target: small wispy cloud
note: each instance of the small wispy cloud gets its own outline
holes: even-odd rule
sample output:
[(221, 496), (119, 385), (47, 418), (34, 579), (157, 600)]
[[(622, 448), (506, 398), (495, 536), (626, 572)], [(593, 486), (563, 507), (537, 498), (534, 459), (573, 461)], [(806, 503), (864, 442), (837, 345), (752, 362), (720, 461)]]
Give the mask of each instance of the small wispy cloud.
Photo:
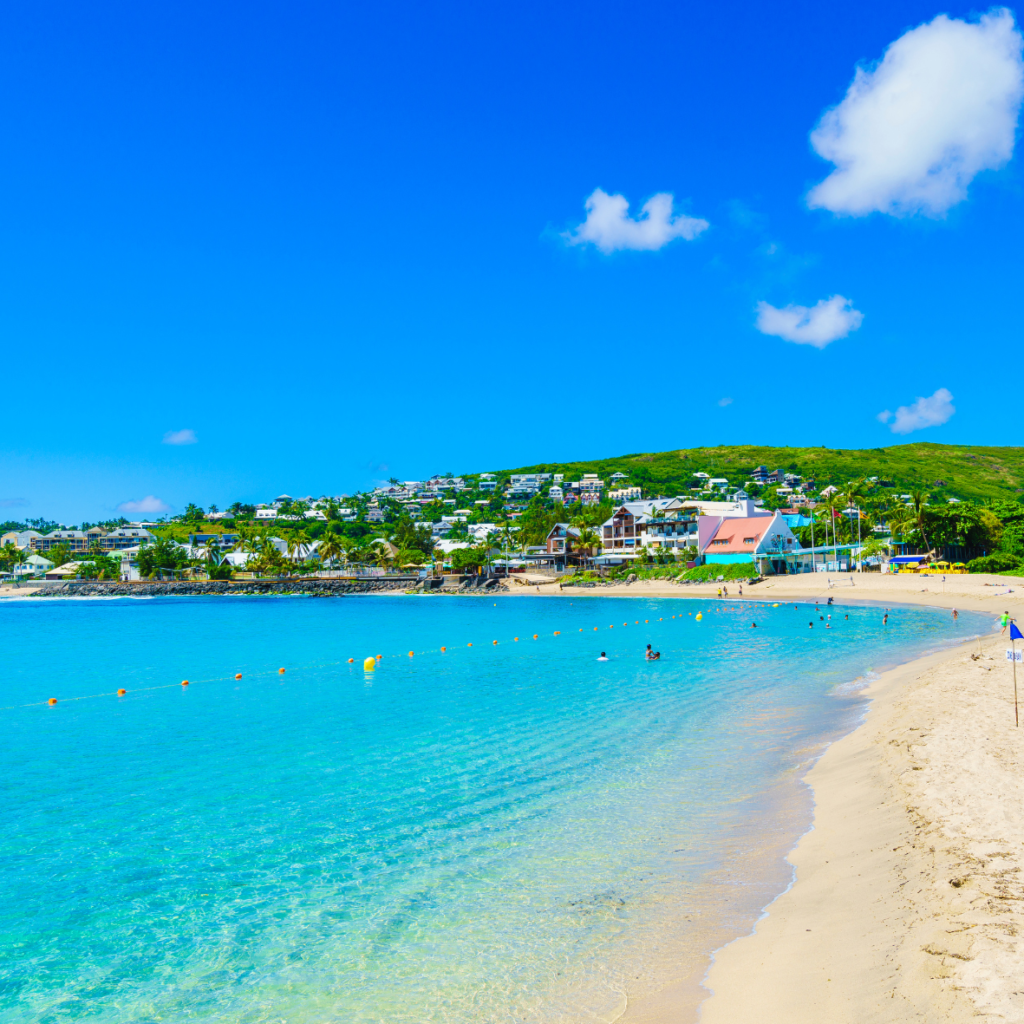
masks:
[(117, 506), (117, 511), (127, 514), (158, 514), (170, 511), (170, 506), (158, 498), (152, 495), (148, 495), (142, 499), (126, 501)]
[(938, 217), (966, 197), (969, 184), (980, 171), (1002, 167), (1011, 159), (1024, 84), (1021, 36), (1008, 9), (997, 7), (973, 23), (942, 15), (905, 33), (888, 47), (881, 61), (869, 68), (858, 68), (843, 101), (824, 115), (810, 138), (815, 151), (837, 168), (808, 193), (808, 206), (861, 217), (875, 211), (898, 216), (919, 213)]
[(825, 300), (821, 300), (813, 307), (794, 305), (777, 308), (764, 301), (757, 303), (757, 329), (765, 334), (776, 336), (797, 344), (805, 344), (822, 349), (832, 342), (847, 335), (861, 326), (863, 314), (852, 307), (852, 302), (839, 294)]
[(9, 498), (5, 499), (0, 499), (0, 507), (8, 508), (25, 507), (29, 505), (29, 500), (22, 498)]
[(878, 414), (877, 419), (884, 424), (893, 419), (890, 429), (895, 434), (906, 434), (920, 429), (944, 424), (955, 414), (956, 410), (952, 403), (953, 397), (947, 388), (938, 388), (931, 397), (919, 397), (912, 405), (898, 407), (894, 415), (888, 409)]
[(730, 405), (733, 403), (733, 399), (730, 397), (721, 397), (717, 403), (719, 407), (725, 407)]
[(620, 249), (655, 251), (677, 238), (692, 240), (709, 227), (708, 221), (681, 214), (673, 215), (673, 194), (659, 193), (651, 197), (641, 208), (641, 215), (635, 220), (628, 215), (629, 202), (622, 194), (610, 195), (598, 187), (586, 200), (587, 219), (574, 229), (563, 233), (562, 237), (571, 245), (593, 244), (607, 254)]
[(196, 444), (198, 440), (195, 433), (192, 429), (183, 429), (175, 431), (169, 431), (163, 435), (162, 443), (170, 445), (187, 445)]

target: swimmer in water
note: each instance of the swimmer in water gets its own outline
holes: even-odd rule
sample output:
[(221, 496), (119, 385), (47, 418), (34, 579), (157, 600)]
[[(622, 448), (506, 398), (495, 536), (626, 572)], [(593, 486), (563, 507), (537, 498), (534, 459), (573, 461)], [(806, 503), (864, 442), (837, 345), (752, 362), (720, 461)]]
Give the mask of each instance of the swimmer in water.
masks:
[(596, 660), (599, 661), (607, 661), (609, 660), (605, 652), (602, 651), (600, 657)]
[(826, 628), (829, 629), (831, 628), (831, 624), (830, 623), (826, 623)]
[(809, 628), (813, 628), (813, 621), (812, 621), (810, 622), (809, 623)]
[(752, 621), (751, 628), (757, 628), (757, 623)]
[(660, 660), (661, 655), (660, 652), (655, 652), (651, 660)]
[(883, 617), (883, 625), (887, 625), (888, 616), (888, 612), (887, 611)]
[(958, 618), (958, 613), (957, 609), (953, 608), (952, 611), (952, 616), (955, 622)]
[(848, 613), (844, 615), (845, 620), (848, 620), (849, 618), (849, 617)]

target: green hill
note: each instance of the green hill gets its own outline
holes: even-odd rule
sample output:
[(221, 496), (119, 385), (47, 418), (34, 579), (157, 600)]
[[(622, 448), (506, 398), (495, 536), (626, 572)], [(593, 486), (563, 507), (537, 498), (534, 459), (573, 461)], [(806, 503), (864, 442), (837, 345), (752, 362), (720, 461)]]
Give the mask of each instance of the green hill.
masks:
[(731, 485), (742, 486), (757, 465), (799, 474), (805, 479), (814, 478), (818, 489), (831, 484), (841, 486), (854, 479), (874, 477), (898, 490), (922, 489), (935, 500), (951, 496), (983, 503), (996, 499), (1019, 499), (1024, 492), (1024, 448), (947, 445), (921, 442), (882, 448), (851, 450), (825, 448), (796, 448), (747, 445), (696, 448), (565, 463), (546, 463), (493, 472), (505, 478), (512, 473), (552, 472), (566, 474), (566, 480), (578, 479), (585, 473), (596, 473), (607, 481), (614, 472), (626, 473), (630, 484), (643, 486), (645, 493), (679, 494), (687, 492), (697, 471), (728, 479)]

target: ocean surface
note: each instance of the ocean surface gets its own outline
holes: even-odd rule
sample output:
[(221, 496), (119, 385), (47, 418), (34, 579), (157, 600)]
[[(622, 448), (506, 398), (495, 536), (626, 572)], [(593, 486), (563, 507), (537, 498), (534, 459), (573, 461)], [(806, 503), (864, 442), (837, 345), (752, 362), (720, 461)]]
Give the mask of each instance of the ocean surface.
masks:
[[(626, 1003), (686, 977), (699, 982), (710, 950), (745, 930), (791, 878), (784, 856), (810, 821), (810, 798), (799, 777), (824, 744), (853, 726), (865, 707), (857, 691), (870, 674), (992, 627), (989, 617), (920, 608), (893, 608), (886, 627), (879, 608), (581, 596), (573, 599), (516, 597), (222, 598), (3, 601), (0, 625), (0, 1022), (285, 1022), (289, 1024), (443, 1022), (582, 1022), (614, 1019)], [(655, 664), (642, 660), (648, 642), (663, 655)], [(381, 654), (374, 673), (363, 671), (363, 658)]]

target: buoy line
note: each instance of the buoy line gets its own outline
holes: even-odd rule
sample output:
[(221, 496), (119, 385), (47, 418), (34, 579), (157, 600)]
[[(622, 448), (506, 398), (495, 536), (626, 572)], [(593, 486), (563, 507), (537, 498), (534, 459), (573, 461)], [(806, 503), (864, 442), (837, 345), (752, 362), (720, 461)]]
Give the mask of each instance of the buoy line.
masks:
[[(43, 706), (52, 706), (64, 702), (72, 702), (114, 696), (126, 696), (129, 692), (125, 687), (114, 691), (71, 697), (54, 698), (17, 705), (1, 706), (0, 711)], [(435, 654), (453, 655), (458, 648), (453, 648), (451, 652), (446, 645), (435, 649), (427, 649), (417, 652), (410, 650), (404, 655), (383, 655), (367, 656), (363, 661), (364, 672), (375, 672), (378, 663), (386, 657), (399, 658), (410, 658)], [(212, 683), (243, 679), (243, 673), (235, 673), (230, 677), (214, 677), (197, 680), (184, 680), (180, 682), (133, 688), (130, 693), (142, 693), (177, 687), (181, 688), (196, 684)], [(345, 665), (354, 666), (357, 659), (350, 657), (342, 661), (321, 662), (297, 667), (298, 671), (313, 668), (330, 668)], [(286, 668), (280, 667), (276, 671), (270, 670), (249, 673), (249, 678), (258, 679), (286, 674)], [(695, 622), (703, 622), (703, 612), (696, 612)], [(561, 630), (553, 630), (552, 637), (561, 636)], [(492, 648), (500, 645), (499, 640), (492, 640)], [(531, 634), (534, 640), (540, 639), (540, 634)], [(471, 642), (466, 644), (467, 649), (475, 645)], [(683, 617), (680, 612), (677, 619), (682, 622)], [(608, 629), (615, 629), (614, 624), (609, 624)], [(519, 636), (513, 638), (513, 642), (519, 642)], [(599, 631), (600, 627), (595, 626), (592, 631)], [(650, 620), (645, 619), (643, 624), (650, 624)], [(743, 602), (757, 606), (756, 602)], [(670, 619), (675, 620), (678, 615), (672, 615)], [(659, 617), (658, 622), (664, 621), (664, 617)], [(771, 607), (780, 607), (776, 602)], [(761, 607), (769, 606), (766, 601)], [(584, 629), (580, 627), (579, 632), (583, 633)], [(621, 624), (626, 627), (628, 622)], [(634, 624), (639, 625), (639, 619)]]

